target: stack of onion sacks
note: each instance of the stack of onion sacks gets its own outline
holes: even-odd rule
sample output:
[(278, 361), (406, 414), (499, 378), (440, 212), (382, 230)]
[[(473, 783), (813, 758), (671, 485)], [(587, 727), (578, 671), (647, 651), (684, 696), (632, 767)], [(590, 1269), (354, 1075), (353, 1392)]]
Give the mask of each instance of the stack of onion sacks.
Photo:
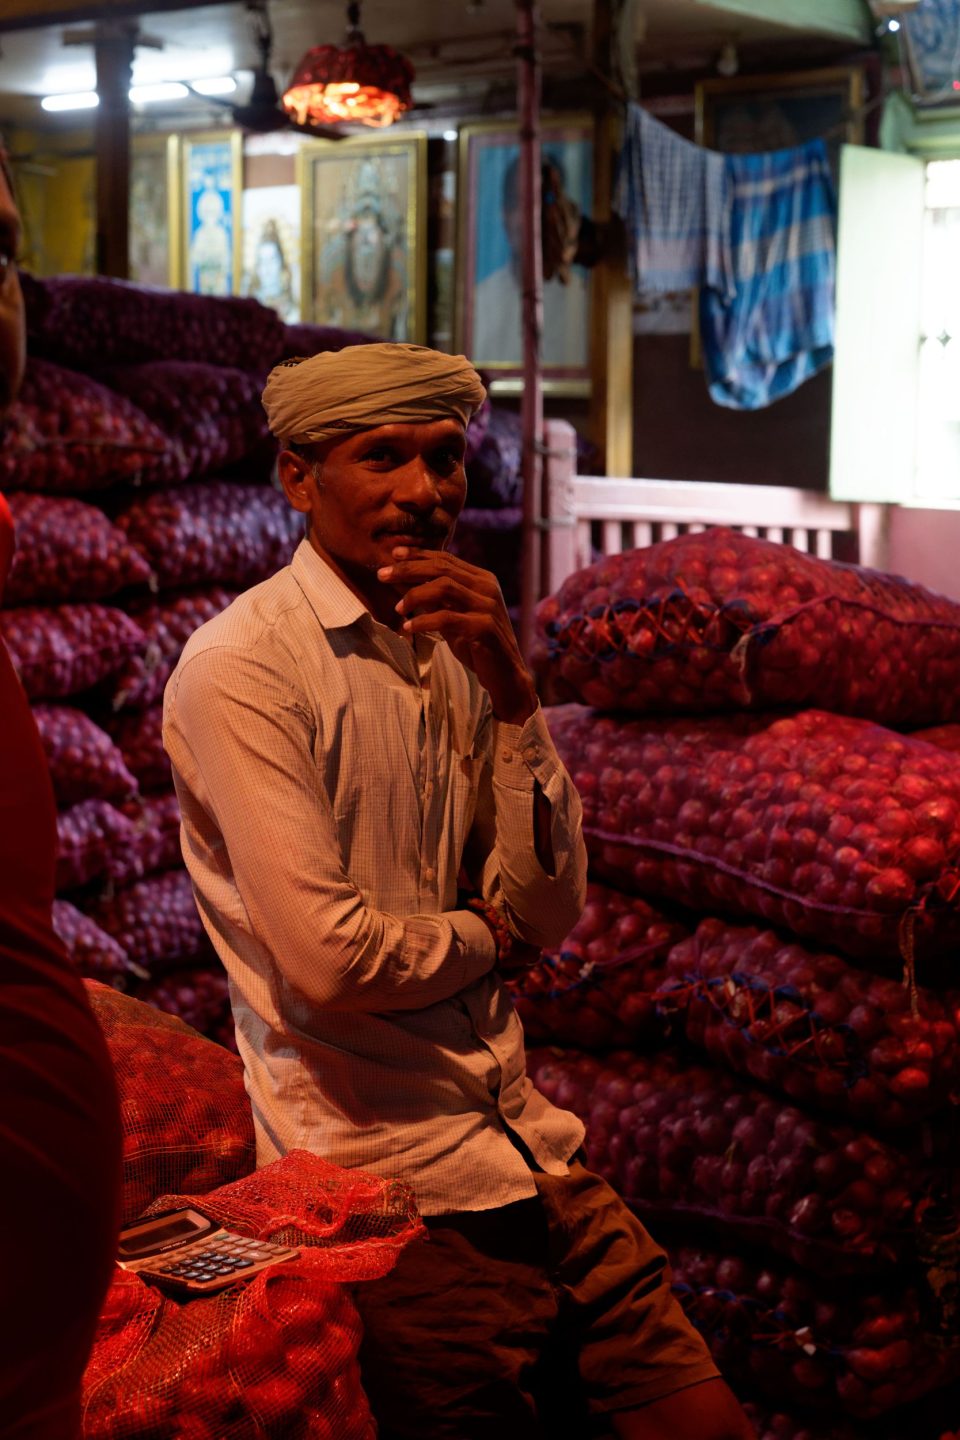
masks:
[[(905, 581), (823, 561), (782, 546), (717, 529), (603, 560), (576, 575), (540, 606), (537, 663), (542, 693), (564, 703), (546, 712), (559, 751), (581, 795), (592, 881), (688, 916), (689, 934), (672, 946), (654, 1003), (660, 1026), (641, 1045), (597, 1058), (541, 1049), (531, 1056), (533, 1078), (587, 1121), (587, 1154), (642, 1213), (692, 1217), (683, 1239), (697, 1240), (709, 1224), (730, 1256), (767, 1251), (833, 1275), (864, 1261), (879, 1294), (892, 1283), (868, 1237), (892, 1223), (897, 1262), (909, 1271), (919, 1217), (946, 1180), (941, 1155), (949, 1152), (951, 1097), (957, 1092), (960, 977), (954, 959), (960, 934), (960, 757), (947, 753), (960, 717), (960, 606)], [(829, 1394), (827, 1410), (874, 1414), (855, 1377)], [(943, 1384), (960, 1370), (955, 1351), (940, 1365), (913, 1365), (919, 1390)], [(759, 1113), (778, 1144), (808, 1136), (799, 1149), (752, 1148), (748, 1129)], [(800, 1367), (800, 1406), (816, 1401), (813, 1367)], [(664, 1059), (643, 1058), (657, 1033), (668, 1036)], [(717, 1068), (706, 1071), (689, 1047), (705, 1048)], [(650, 1084), (669, 1057), (677, 1077)], [(919, 1320), (910, 1343), (926, 1345)]]

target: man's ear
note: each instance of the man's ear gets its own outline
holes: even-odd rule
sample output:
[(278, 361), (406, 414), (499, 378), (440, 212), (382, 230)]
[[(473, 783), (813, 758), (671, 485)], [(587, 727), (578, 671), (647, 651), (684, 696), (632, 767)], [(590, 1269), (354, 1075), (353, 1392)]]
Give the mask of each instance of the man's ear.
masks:
[(286, 448), (279, 454), (277, 464), (278, 478), (289, 504), (300, 513), (308, 513), (311, 507), (311, 496), (309, 487), (315, 483), (312, 465), (300, 455)]

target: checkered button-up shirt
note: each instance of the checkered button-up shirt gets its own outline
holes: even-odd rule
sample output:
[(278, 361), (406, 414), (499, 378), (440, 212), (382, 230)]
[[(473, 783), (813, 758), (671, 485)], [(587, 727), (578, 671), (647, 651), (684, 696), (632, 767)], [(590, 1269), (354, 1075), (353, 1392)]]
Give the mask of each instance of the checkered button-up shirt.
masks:
[[(583, 908), (586, 865), (579, 800), (538, 710), (521, 728), (494, 720), (486, 692), (439, 638), (420, 635), (414, 642), (380, 625), (305, 540), (288, 568), (242, 596), (190, 639), (165, 694), (164, 732), (182, 812), (182, 844), (201, 915), (230, 977), (231, 995), (262, 1164), (295, 1147), (412, 1183), (424, 1214), (490, 1208), (535, 1194), (531, 1171), (507, 1132), (518, 1135), (543, 1171), (562, 1174), (584, 1134), (579, 1120), (549, 1104), (525, 1076), (522, 1028), (496, 969), (492, 934), (475, 912), (455, 908), (461, 862), (481, 894), (505, 907), (515, 934), (534, 944), (555, 945), (566, 936)], [(551, 806), (554, 876), (544, 873), (534, 853), (534, 786), (538, 782)]]

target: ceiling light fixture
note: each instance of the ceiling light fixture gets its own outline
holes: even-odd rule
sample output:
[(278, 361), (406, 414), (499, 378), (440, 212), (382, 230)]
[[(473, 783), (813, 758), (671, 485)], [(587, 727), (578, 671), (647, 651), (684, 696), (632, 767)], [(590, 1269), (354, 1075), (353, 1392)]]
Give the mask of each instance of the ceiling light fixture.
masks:
[(41, 99), (41, 108), (47, 112), (59, 112), (73, 110), (95, 108), (99, 103), (99, 95), (94, 91), (60, 93), (46, 96)]
[(203, 96), (218, 96), (235, 93), (237, 86), (237, 81), (231, 76), (220, 76), (189, 81), (189, 89)]
[(128, 95), (132, 104), (144, 104), (183, 99), (190, 95), (186, 85), (179, 82), (159, 82), (154, 84), (144, 85), (137, 85), (130, 88)]
[(347, 6), (348, 32), (343, 46), (321, 45), (308, 50), (298, 66), (281, 102), (289, 115), (299, 125), (322, 125), (350, 121), (376, 127), (388, 126), (413, 104), (409, 88), (415, 74), (409, 60), (388, 45), (368, 45), (359, 26), (360, 4), (355, 1)]

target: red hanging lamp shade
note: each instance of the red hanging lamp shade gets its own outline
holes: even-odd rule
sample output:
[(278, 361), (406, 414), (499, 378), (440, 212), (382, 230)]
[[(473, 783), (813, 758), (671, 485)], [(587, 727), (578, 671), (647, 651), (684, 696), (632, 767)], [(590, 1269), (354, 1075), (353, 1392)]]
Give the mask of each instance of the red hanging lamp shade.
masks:
[(349, 30), (344, 45), (322, 45), (311, 48), (301, 60), (282, 99), (283, 108), (300, 125), (336, 123), (350, 121), (377, 127), (389, 126), (412, 105), (410, 88), (415, 73), (408, 59), (388, 45), (368, 45), (359, 26), (359, 3), (350, 3), (347, 8)]

